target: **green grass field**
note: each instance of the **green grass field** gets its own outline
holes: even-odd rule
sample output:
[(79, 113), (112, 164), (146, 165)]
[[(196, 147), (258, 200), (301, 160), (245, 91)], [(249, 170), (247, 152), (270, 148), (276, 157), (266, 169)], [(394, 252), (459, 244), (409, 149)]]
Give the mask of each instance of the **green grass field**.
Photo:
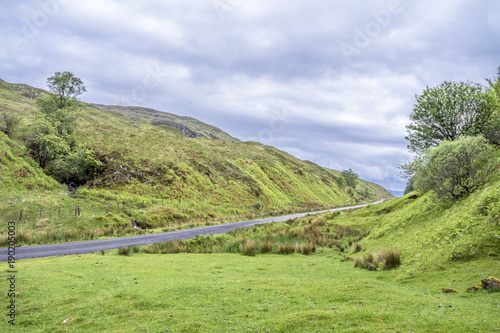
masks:
[[(500, 293), (482, 291), (474, 293), (465, 292), (465, 285), (479, 281), (460, 281), (457, 294), (443, 294), (440, 288), (450, 286), (450, 276), (461, 280), (462, 274), (452, 270), (423, 276), (425, 283), (418, 279), (402, 279), (397, 270), (372, 272), (354, 268), (352, 261), (340, 262), (341, 253), (336, 250), (321, 249), (314, 256), (294, 255), (265, 255), (249, 257), (236, 254), (172, 254), (168, 255), (133, 253), (129, 256), (119, 256), (115, 250), (109, 253), (27, 260), (17, 263), (16, 332), (213, 332), (224, 331), (247, 332), (457, 332), (492, 331), (499, 328)], [(498, 261), (481, 260), (475, 263), (475, 270), (486, 272), (498, 271)], [(2, 330), (8, 331), (9, 327), (3, 306)], [(67, 318), (77, 318), (66, 324), (61, 324)], [(8, 275), (2, 270), (2, 281)], [(4, 297), (3, 302), (8, 306), (8, 299)]]

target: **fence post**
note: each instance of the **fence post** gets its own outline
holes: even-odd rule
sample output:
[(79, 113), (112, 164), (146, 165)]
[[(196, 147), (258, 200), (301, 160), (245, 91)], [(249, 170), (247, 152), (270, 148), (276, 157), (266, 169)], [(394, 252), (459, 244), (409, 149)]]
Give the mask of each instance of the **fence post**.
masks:
[(120, 209), (120, 204), (118, 201), (117, 206), (119, 212)]
[(42, 217), (42, 207), (40, 207), (39, 219), (43, 218)]
[(80, 206), (78, 204), (78, 216), (81, 216), (80, 210)]
[(106, 213), (107, 215), (110, 207), (110, 204), (108, 204), (106, 211)]
[(75, 207), (75, 216), (77, 216), (78, 206), (77, 204)]
[(61, 208), (59, 205), (58, 210), (58, 218), (60, 218), (60, 212)]
[(20, 210), (19, 223), (22, 219), (22, 215), (23, 209)]

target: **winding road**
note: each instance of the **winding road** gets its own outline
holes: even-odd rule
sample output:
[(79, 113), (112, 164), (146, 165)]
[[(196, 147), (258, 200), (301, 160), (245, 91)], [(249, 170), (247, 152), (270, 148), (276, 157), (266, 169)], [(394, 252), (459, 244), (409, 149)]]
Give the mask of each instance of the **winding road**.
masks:
[[(183, 230), (160, 233), (156, 234), (135, 236), (89, 241), (47, 245), (20, 247), (16, 247), (15, 252), (15, 260), (55, 256), (82, 254), (114, 249), (124, 247), (145, 245), (165, 242), (175, 240), (188, 239), (193, 238), (198, 235), (214, 235), (249, 227), (260, 224), (283, 221), (304, 216), (329, 212), (353, 209), (364, 207), (369, 204), (360, 205), (333, 209), (314, 212), (304, 213), (275, 217), (244, 221)], [(0, 248), (0, 261), (7, 261), (7, 248)], [(384, 199), (370, 204), (378, 204), (388, 199)]]

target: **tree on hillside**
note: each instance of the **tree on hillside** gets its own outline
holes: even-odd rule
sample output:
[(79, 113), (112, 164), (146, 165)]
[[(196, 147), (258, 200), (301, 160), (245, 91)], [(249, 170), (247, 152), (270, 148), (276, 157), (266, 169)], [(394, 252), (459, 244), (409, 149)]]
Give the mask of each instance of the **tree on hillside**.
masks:
[(440, 198), (445, 199), (456, 199), (472, 192), (481, 186), (485, 184), (491, 175), (496, 165), (493, 146), (489, 145), (486, 139), (481, 136), (464, 136), (454, 141), (443, 141), (439, 146), (431, 148), (421, 152), (419, 158), (415, 160), (413, 165), (415, 168), (414, 185), (416, 189), (425, 191), (432, 190), (437, 193)]
[(358, 182), (359, 176), (359, 175), (355, 173), (350, 169), (346, 170), (343, 170), (341, 173), (341, 178), (342, 176), (344, 180), (348, 187), (349, 186), (351, 188), (355, 188)]
[(80, 104), (76, 102), (76, 97), (86, 90), (81, 80), (68, 72), (61, 73), (57, 72), (54, 76), (49, 78), (47, 82), (53, 94), (48, 96), (44, 95), (36, 99), (39, 110), (34, 111), (32, 119), (27, 122), (23, 137), (32, 157), (46, 172), (54, 177), (60, 182), (82, 184), (88, 180), (104, 166), (95, 155), (94, 151), (81, 144), (79, 144), (73, 134), (77, 125), (76, 121), (80, 112)]
[(70, 72), (66, 72), (61, 73), (57, 72), (51, 77), (47, 78), (47, 84), (50, 90), (57, 98), (57, 106), (59, 109), (63, 108), (68, 105), (70, 101), (85, 92), (86, 90), (81, 79), (76, 77)]
[(498, 67), (497, 74), (494, 79), (486, 79), (489, 85), (491, 90), (494, 94), (496, 98), (496, 105), (495, 110), (492, 114), (490, 121), (485, 132), (485, 136), (491, 143), (496, 145), (500, 145), (500, 67)]
[(441, 142), (446, 140), (451, 141), (458, 139), (461, 135), (474, 135), (485, 134), (487, 126), (496, 107), (495, 96), (491, 90), (485, 90), (481, 85), (468, 82), (445, 82), (433, 88), (426, 88), (420, 96), (416, 95), (416, 103), (410, 117), (411, 123), (406, 127), (408, 134), (406, 138), (409, 143), (408, 147), (410, 151), (417, 153), (421, 150), (436, 146)]

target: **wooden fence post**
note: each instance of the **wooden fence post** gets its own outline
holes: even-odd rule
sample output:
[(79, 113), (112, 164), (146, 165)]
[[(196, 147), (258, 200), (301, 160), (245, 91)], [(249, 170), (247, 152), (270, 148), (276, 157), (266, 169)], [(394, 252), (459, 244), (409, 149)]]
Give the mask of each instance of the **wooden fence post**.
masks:
[(60, 212), (61, 208), (59, 205), (58, 210), (58, 218), (60, 218)]
[(39, 219), (43, 218), (42, 217), (42, 207), (40, 207)]
[(75, 207), (75, 216), (77, 216), (77, 212), (78, 206), (77, 204)]
[(80, 207), (78, 204), (78, 216), (81, 216)]
[(19, 223), (22, 219), (22, 215), (23, 209), (21, 209), (20, 212), (19, 219)]

